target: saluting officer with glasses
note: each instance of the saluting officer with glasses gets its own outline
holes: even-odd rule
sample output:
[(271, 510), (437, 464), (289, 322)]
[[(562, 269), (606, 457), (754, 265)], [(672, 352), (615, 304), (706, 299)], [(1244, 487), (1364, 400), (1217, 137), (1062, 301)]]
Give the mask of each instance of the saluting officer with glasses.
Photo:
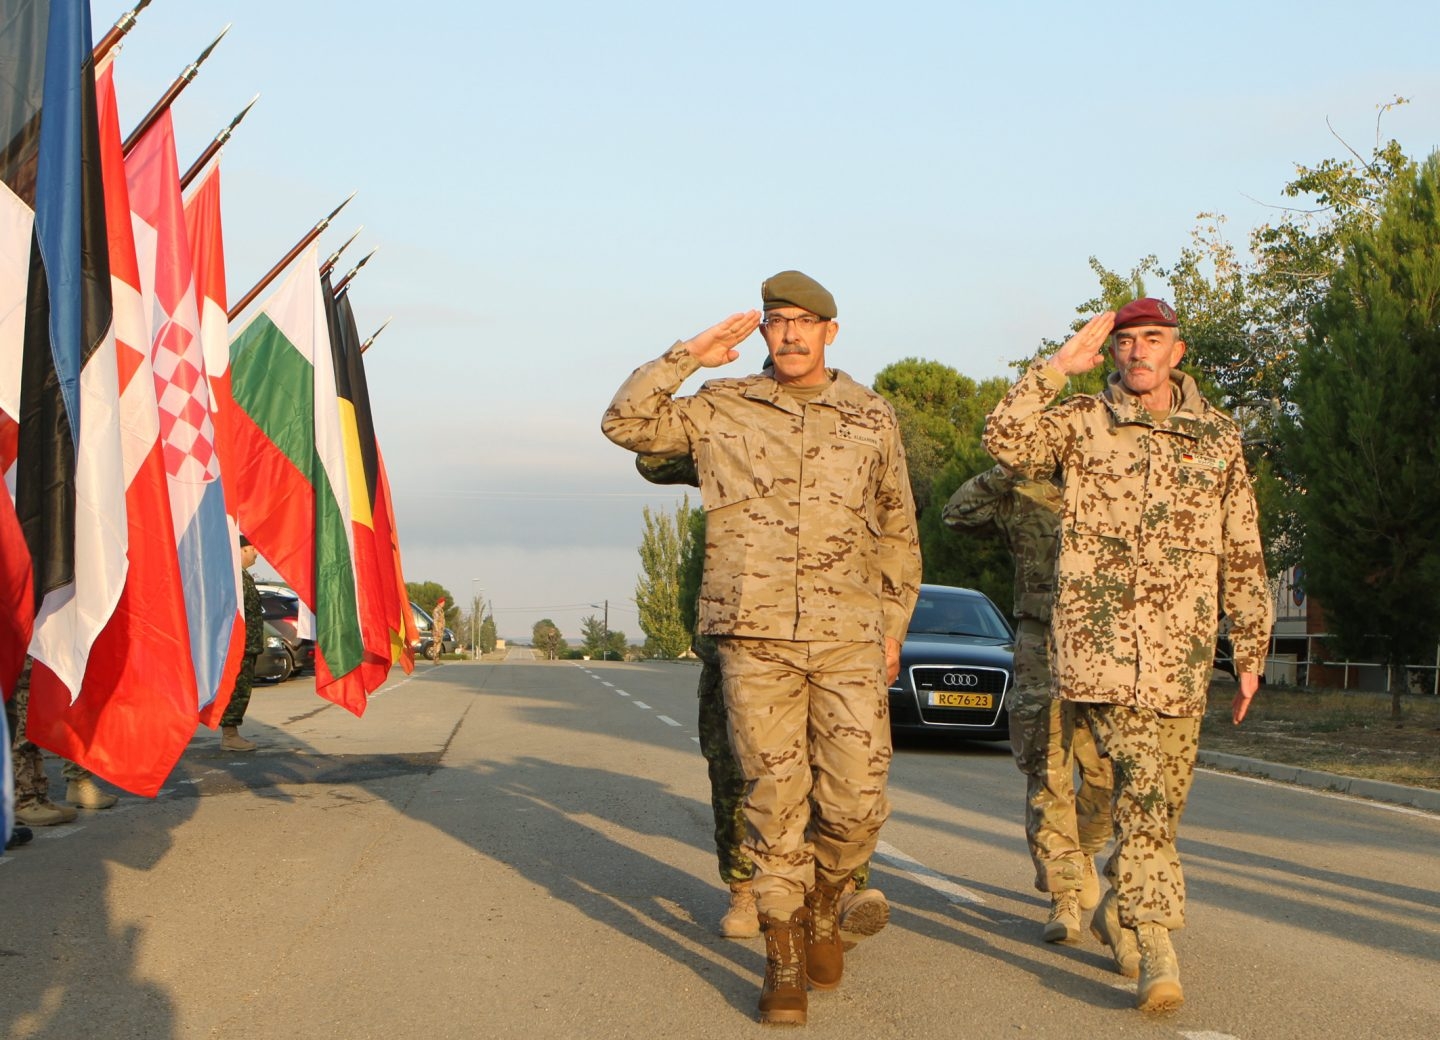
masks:
[[(761, 284), (764, 314), (753, 310), (732, 315), (637, 369), (620, 388), (601, 422), (606, 437), (633, 452), (694, 457), (707, 521), (707, 545), (697, 628), (717, 640), (733, 746), (745, 778), (746, 852), (756, 864), (754, 888), (767, 948), (767, 969), (758, 1007), (764, 1022), (803, 1023), (807, 1016), (806, 985), (831, 989), (842, 981), (843, 949), (835, 917), (849, 874), (869, 859), (889, 810), (886, 787), (891, 756), (887, 688), (899, 671), (899, 649), (918, 595), (921, 566), (913, 500), (896, 417), (885, 399), (824, 362), (839, 329), (833, 296), (810, 276), (786, 270)], [(697, 369), (719, 367), (740, 357), (735, 347), (760, 328), (774, 366), (760, 375), (707, 381), (694, 396), (674, 396)]]

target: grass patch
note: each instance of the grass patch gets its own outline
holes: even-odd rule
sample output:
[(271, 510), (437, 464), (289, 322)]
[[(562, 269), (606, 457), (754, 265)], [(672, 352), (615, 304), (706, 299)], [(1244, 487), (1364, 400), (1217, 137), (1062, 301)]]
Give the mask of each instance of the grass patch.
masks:
[(1389, 694), (1331, 690), (1315, 691), (1261, 687), (1243, 724), (1237, 727), (1230, 722), (1231, 703), (1236, 688), (1233, 682), (1213, 683), (1201, 735), (1201, 748), (1354, 777), (1440, 789), (1440, 696), (1407, 695), (1401, 698), (1401, 718), (1392, 718), (1392, 700)]

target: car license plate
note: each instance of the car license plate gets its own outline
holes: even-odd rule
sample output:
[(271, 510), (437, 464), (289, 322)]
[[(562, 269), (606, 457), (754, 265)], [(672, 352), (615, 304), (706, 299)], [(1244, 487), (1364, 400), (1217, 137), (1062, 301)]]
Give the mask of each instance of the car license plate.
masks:
[(993, 701), (993, 695), (988, 693), (972, 693), (932, 690), (929, 694), (929, 705), (937, 707), (979, 709), (988, 709), (992, 707)]

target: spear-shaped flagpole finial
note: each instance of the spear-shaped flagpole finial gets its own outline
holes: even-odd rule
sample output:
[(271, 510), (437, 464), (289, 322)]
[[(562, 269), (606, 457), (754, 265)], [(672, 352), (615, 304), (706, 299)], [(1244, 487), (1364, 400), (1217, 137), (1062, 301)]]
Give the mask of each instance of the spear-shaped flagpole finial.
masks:
[(387, 318), (382, 324), (361, 346), (360, 350), (362, 354), (372, 345), (377, 338), (393, 320), (393, 316)]
[(355, 196), (359, 192), (353, 192), (325, 217), (320, 220), (267, 272), (265, 276), (234, 305), (227, 311), (227, 320), (233, 321), (270, 283), (283, 270), (311, 243), (322, 233), (333, 219)]
[(141, 0), (133, 8), (121, 15), (102, 39), (97, 43), (92, 52), (92, 61), (98, 63), (134, 26), (140, 13), (150, 4), (151, 0)]
[(235, 130), (260, 98), (258, 92), (251, 100), (212, 140), (181, 177), (180, 181), (183, 192), (209, 161), (229, 139)]
[(227, 23), (217, 36), (203, 52), (187, 68), (189, 78), (193, 78), (201, 65), (205, 62), (216, 47), (232, 27), (234, 23)]
[(358, 190), (352, 192), (349, 196), (333, 209), (321, 222), (316, 225), (316, 230), (323, 231), (338, 213), (358, 194)]
[(232, 25), (227, 24), (216, 37), (195, 60), (185, 67), (138, 125), (125, 140), (122, 146), (122, 151), (127, 157), (143, 135), (159, 118), (196, 76), (200, 67), (227, 33)]
[(322, 277), (333, 269), (346, 248), (353, 243), (364, 228), (362, 223), (351, 236), (328, 257), (320, 267), (320, 273)]
[(365, 266), (378, 250), (378, 246), (363, 257), (334, 287), (334, 293), (337, 295), (345, 289), (360, 269)]

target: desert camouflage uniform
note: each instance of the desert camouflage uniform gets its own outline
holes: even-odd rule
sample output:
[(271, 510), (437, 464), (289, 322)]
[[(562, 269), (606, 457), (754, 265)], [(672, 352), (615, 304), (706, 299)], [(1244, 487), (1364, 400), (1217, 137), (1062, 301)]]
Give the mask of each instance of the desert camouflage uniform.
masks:
[(698, 632), (717, 637), (734, 750), (746, 779), (746, 850), (756, 865), (755, 889), (761, 912), (784, 919), (799, 908), (817, 873), (837, 886), (870, 856), (889, 807), (885, 789), (891, 755), (882, 637), (902, 641), (918, 594), (920, 563), (913, 505), (898, 428), (889, 404), (842, 373), (831, 369), (832, 382), (805, 399), (788, 393), (770, 375), (711, 380), (695, 396), (676, 398), (673, 393), (700, 366), (680, 342), (658, 359), (637, 369), (615, 395), (601, 428), (616, 443), (638, 453), (695, 457), (707, 523), (706, 555), (699, 610)]
[[(720, 878), (726, 885), (752, 880), (755, 865), (744, 852), (745, 820), (743, 809), (746, 782), (733, 751), (724, 696), (719, 655), (713, 637), (701, 634), (694, 639), (692, 649), (701, 662), (701, 672), (697, 687), (699, 745), (707, 764), (710, 785), (715, 844)], [(636, 469), (649, 481), (661, 484), (687, 484), (698, 487), (698, 476), (690, 456), (666, 457), (640, 455), (636, 457)], [(869, 861), (853, 871), (857, 891), (868, 887)]]
[(1171, 416), (1159, 421), (1119, 385), (1117, 373), (1101, 395), (1077, 395), (1048, 408), (1066, 378), (1040, 358), (989, 417), (983, 443), (997, 460), (1037, 480), (1061, 470), (1063, 519), (1053, 625), (1058, 696), (1083, 703), (1093, 732), (1114, 766), (1117, 847), (1107, 866), (1123, 926), (1154, 923), (1173, 930), (1183, 927), (1185, 887), (1174, 842), (1193, 772), (1200, 718), (1205, 708), (1219, 613), (1233, 619), (1236, 666), (1240, 672), (1262, 672), (1272, 617), (1256, 511), (1236, 425), (1202, 398), (1192, 378), (1178, 370), (1170, 376), (1177, 406)]
[[(1015, 561), (1014, 612), (1019, 620), (1014, 651), (1015, 688), (1009, 706), (1010, 738), (1017, 765), (1027, 779), (1025, 830), (1039, 891), (1051, 893), (1081, 889), (1085, 857), (1100, 851), (1111, 837), (1113, 785), (1109, 760), (1100, 756), (1087, 726), (1076, 724), (1076, 705), (1053, 697), (1049, 659), (1051, 607), (1060, 537), (1060, 490), (1050, 481), (1030, 481), (997, 466), (969, 480), (952, 495), (941, 515), (947, 526), (1002, 536)], [(1073, 777), (1078, 762), (1082, 782), (1077, 791)]]
[(243, 721), (251, 695), (257, 657), (264, 647), (263, 608), (256, 584), (247, 570), (242, 570), (244, 612), (246, 633), (244, 654), (231, 697), (220, 721), (222, 726), (239, 726)]
[(18, 680), (14, 695), (6, 705), (11, 744), (15, 807), (22, 809), (28, 806), (43, 805), (49, 802), (49, 783), (44, 764), (43, 751), (25, 736), (28, 715), (31, 663), (27, 656)]

